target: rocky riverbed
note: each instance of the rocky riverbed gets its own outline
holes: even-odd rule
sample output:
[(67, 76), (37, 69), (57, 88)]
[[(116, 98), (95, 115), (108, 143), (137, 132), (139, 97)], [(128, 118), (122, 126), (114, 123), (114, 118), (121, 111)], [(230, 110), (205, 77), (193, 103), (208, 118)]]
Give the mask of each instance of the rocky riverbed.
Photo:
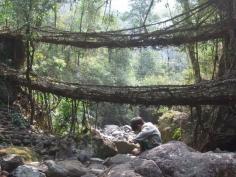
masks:
[[(0, 177), (236, 177), (236, 153), (230, 152), (211, 152), (201, 153), (191, 148), (184, 143), (179, 141), (171, 141), (160, 146), (144, 152), (138, 156), (133, 156), (129, 154), (135, 145), (128, 142), (135, 136), (128, 125), (120, 127), (113, 125), (108, 125), (102, 130), (93, 130), (91, 138), (93, 143), (89, 143), (88, 136), (83, 137), (82, 142), (77, 143), (71, 138), (60, 138), (43, 134), (39, 134), (28, 127), (15, 127), (12, 123), (11, 113), (6, 109), (1, 108), (0, 112), (0, 160), (1, 172)], [(33, 156), (33, 152), (38, 155)]]

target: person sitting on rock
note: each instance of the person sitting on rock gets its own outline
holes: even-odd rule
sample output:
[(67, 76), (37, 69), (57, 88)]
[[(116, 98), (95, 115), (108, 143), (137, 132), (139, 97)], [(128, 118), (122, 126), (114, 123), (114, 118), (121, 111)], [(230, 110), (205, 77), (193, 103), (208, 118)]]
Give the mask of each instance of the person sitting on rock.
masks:
[(131, 120), (131, 127), (133, 131), (137, 134), (135, 138), (134, 138), (132, 142), (134, 143), (138, 143), (140, 146), (140, 148), (136, 148), (131, 152), (135, 155), (137, 155), (146, 150), (151, 149), (160, 145), (161, 143), (161, 136), (160, 132), (156, 126), (153, 123), (149, 122), (144, 122), (144, 120), (140, 117), (136, 117)]

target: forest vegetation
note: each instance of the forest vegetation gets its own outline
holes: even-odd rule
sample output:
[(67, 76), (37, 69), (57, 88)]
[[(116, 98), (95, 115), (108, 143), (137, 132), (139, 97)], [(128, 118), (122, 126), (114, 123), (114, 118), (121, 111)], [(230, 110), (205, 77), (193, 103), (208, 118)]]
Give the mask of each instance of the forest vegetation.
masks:
[[(108, 124), (124, 125), (129, 123), (131, 118), (140, 115), (157, 124), (160, 116), (169, 111), (178, 111), (185, 112), (191, 115), (192, 127), (191, 131), (194, 136), (193, 147), (203, 151), (220, 147), (227, 150), (236, 150), (235, 105), (236, 100), (235, 85), (235, 54), (236, 42), (234, 25), (236, 16), (235, 1), (231, 0), (222, 4), (219, 0), (178, 0), (174, 1), (156, 0), (129, 0), (129, 9), (121, 12), (114, 9), (112, 0), (69, 0), (65, 1), (51, 0), (2, 0), (0, 7), (0, 22), (1, 26), (0, 37), (0, 81), (2, 86), (1, 91), (8, 90), (7, 94), (1, 94), (0, 99), (0, 105), (18, 105), (22, 114), (15, 118), (21, 126), (33, 125), (48, 132), (59, 135), (74, 135), (78, 136), (89, 131), (91, 127), (102, 127)], [(178, 126), (174, 135), (175, 139), (181, 139), (181, 130)], [(161, 4), (165, 6), (161, 17), (157, 10)], [(22, 116), (27, 121), (21, 121)]]

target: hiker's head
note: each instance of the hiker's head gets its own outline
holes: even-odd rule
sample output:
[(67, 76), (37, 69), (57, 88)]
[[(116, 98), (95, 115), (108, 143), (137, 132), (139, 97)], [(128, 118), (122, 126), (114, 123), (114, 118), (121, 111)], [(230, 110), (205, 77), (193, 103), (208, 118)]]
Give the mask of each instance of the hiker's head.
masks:
[(140, 117), (136, 117), (132, 119), (131, 122), (131, 126), (132, 130), (136, 132), (140, 132), (142, 127), (144, 123), (144, 120)]

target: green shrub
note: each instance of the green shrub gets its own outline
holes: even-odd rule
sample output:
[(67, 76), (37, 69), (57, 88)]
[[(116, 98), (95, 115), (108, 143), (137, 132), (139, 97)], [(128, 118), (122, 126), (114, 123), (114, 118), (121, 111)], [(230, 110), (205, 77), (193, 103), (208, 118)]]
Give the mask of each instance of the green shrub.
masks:
[(172, 138), (172, 139), (177, 140), (181, 140), (182, 138), (183, 130), (180, 128), (176, 128), (174, 131)]

